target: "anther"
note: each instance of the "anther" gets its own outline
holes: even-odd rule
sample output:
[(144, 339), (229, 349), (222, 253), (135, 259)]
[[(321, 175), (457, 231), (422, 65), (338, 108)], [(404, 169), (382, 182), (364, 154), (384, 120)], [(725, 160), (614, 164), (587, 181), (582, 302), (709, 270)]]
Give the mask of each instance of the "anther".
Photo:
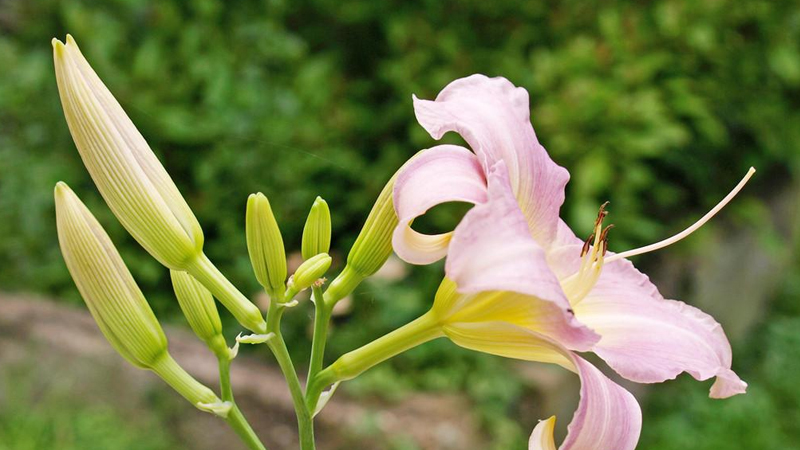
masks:
[(593, 232), (584, 242), (581, 252), (581, 257), (585, 256), (589, 251), (591, 244), (594, 239), (595, 235)]

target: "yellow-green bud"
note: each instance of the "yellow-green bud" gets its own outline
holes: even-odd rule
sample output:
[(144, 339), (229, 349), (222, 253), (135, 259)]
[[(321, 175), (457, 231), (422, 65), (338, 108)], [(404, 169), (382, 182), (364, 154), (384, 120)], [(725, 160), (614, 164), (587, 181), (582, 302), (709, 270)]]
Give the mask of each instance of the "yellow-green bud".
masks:
[(392, 242), (392, 233), (398, 222), (393, 203), (393, 190), (396, 173), (387, 183), (379, 195), (368, 217), (348, 255), (346, 265), (342, 272), (334, 279), (325, 294), (326, 301), (334, 304), (354, 290), (359, 283), (379, 270), (387, 260), (393, 251)]
[(181, 309), (190, 326), (197, 336), (207, 344), (217, 355), (227, 355), (227, 346), (222, 335), (222, 325), (213, 296), (205, 287), (186, 272), (170, 270), (173, 287)]
[(261, 193), (249, 195), (247, 204), (246, 219), (246, 231), (247, 245), (250, 258), (257, 279), (271, 296), (282, 296), (285, 290), (285, 282), (287, 275), (287, 266), (284, 245), (281, 233), (266, 196)]
[(61, 250), (68, 269), (98, 326), (107, 339), (118, 352), (132, 364), (138, 367), (152, 370), (180, 394), (197, 407), (221, 415), (226, 415), (225, 405), (210, 389), (196, 381), (169, 356), (167, 340), (160, 325), (136, 283), (107, 234), (88, 209), (65, 183), (59, 182), (55, 189), (57, 229)]
[(324, 199), (317, 197), (312, 206), (304, 227), (302, 238), (302, 245), (301, 249), (302, 257), (306, 260), (321, 253), (329, 253), (331, 237), (331, 220), (330, 211), (328, 206)]
[(97, 324), (112, 346), (133, 365), (142, 368), (149, 368), (167, 352), (167, 341), (160, 325), (136, 283), (107, 234), (88, 209), (65, 183), (59, 182), (55, 188), (55, 200), (58, 236), (63, 257), (75, 283)]
[(369, 277), (380, 269), (392, 253), (392, 233), (398, 222), (393, 203), (393, 189), (396, 176), (393, 176), (385, 186), (379, 195), (364, 225), (348, 255), (347, 265), (363, 277)]
[(300, 265), (293, 275), (290, 286), (290, 292), (296, 293), (308, 288), (325, 274), (330, 267), (332, 259), (327, 253), (321, 253), (307, 260)]
[(64, 112), (70, 131), (84, 163), (101, 194), (112, 211), (126, 229), (152, 256), (171, 269), (182, 269), (187, 262), (202, 253), (204, 239), (202, 230), (194, 215), (172, 180), (128, 116), (85, 59), (72, 37), (68, 35), (65, 44), (55, 39), (52, 41), (57, 82)]

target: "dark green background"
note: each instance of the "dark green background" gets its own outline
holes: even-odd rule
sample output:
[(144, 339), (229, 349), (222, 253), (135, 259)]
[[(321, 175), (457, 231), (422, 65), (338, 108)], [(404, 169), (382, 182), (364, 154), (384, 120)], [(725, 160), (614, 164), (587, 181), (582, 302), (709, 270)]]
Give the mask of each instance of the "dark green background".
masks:
[[(752, 164), (759, 170), (753, 182), (718, 221), (687, 243), (637, 260), (648, 271), (662, 272), (666, 253), (684, 267), (705, 250), (704, 240), (727, 239), (732, 228), (754, 238), (763, 252), (782, 263), (759, 313), (745, 335), (734, 340), (734, 366), (751, 385), (750, 394), (722, 402), (707, 399), (707, 384), (684, 380), (653, 388), (646, 402), (642, 449), (798, 448), (800, 437), (800, 330), (800, 265), (797, 254), (800, 153), (800, 3), (744, 0), (620, 2), (552, 1), (318, 1), (124, 0), (106, 1), (2, 0), (0, 12), (0, 289), (45, 293), (80, 303), (57, 248), (52, 200), (54, 182), (64, 180), (83, 198), (108, 230), (158, 314), (166, 321), (179, 321), (165, 271), (124, 232), (103, 203), (78, 158), (62, 115), (53, 73), (50, 38), (72, 32), (90, 62), (112, 90), (171, 173), (206, 230), (207, 252), (245, 293), (258, 290), (247, 260), (243, 229), (246, 195), (260, 190), (271, 198), (289, 251), (297, 251), (305, 216), (316, 194), (325, 197), (333, 210), (334, 254), (344, 256), (383, 183), (412, 154), (435, 143), (414, 120), (410, 94), (430, 99), (452, 79), (478, 72), (504, 76), (530, 91), (533, 126), (553, 158), (572, 173), (563, 217), (581, 234), (588, 232), (598, 204), (611, 199), (612, 249), (620, 250), (658, 240), (688, 224), (720, 199)], [(352, 395), (400, 395), (413, 389), (462, 391), (471, 396), (496, 449), (521, 448), (535, 417), (520, 417), (519, 399), (528, 388), (508, 377), (504, 362), (437, 343), (410, 353), (352, 385)], [(442, 267), (416, 269), (400, 283), (366, 285), (354, 299), (354, 312), (338, 322), (329, 356), (336, 356), (416, 317), (429, 303)], [(287, 317), (287, 332), (296, 356), (305, 358), (307, 314)], [(442, 208), (427, 216), (422, 226), (438, 230), (451, 229), (464, 208)], [(25, 434), (11, 420), (9, 410), (0, 410), (0, 442)], [(151, 448), (117, 436), (104, 448)], [(676, 295), (692, 290), (679, 284), (668, 293)], [(790, 206), (773, 215), (775, 201)], [(153, 436), (152, 449), (167, 446)], [(743, 257), (738, 264), (745, 272), (750, 261)], [(112, 418), (99, 426), (118, 427)]]

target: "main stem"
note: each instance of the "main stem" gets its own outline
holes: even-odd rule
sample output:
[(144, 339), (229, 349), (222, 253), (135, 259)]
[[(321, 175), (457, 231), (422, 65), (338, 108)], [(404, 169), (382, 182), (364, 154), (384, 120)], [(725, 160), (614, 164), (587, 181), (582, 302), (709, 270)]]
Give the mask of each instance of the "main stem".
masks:
[(222, 400), (230, 402), (232, 406), (226, 419), (227, 422), (245, 444), (252, 450), (267, 450), (261, 442), (234, 401), (231, 385), (230, 376), (230, 360), (228, 355), (218, 355), (218, 360), (220, 385)]
[(280, 330), (280, 321), (284, 307), (278, 304), (277, 299), (271, 298), (270, 309), (267, 324), (267, 333), (274, 333), (273, 337), (266, 342), (276, 359), (288, 385), (297, 417), (301, 450), (315, 450), (313, 423), (310, 413), (306, 406), (304, 395), (300, 382)]

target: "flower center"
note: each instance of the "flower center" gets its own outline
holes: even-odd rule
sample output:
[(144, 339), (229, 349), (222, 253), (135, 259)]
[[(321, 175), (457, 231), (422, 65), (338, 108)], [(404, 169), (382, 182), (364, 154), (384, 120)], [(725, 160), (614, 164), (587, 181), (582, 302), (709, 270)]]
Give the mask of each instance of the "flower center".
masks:
[(614, 224), (603, 227), (603, 221), (608, 213), (605, 209), (609, 202), (601, 205), (595, 222), (594, 231), (586, 240), (581, 250), (581, 262), (579, 270), (574, 274), (562, 281), (562, 288), (570, 302), (573, 306), (580, 302), (591, 290), (599, 278), (603, 267), (608, 246), (608, 233)]

